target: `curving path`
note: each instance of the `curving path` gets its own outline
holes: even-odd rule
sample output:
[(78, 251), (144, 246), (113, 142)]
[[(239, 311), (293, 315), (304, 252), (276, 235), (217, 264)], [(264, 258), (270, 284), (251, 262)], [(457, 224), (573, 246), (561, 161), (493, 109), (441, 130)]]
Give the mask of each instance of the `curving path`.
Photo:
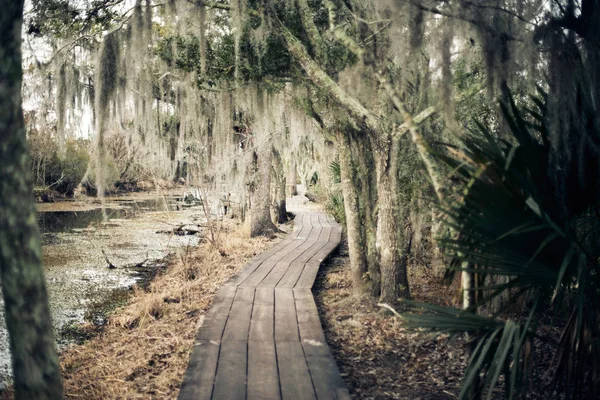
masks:
[(301, 212), (295, 217), (293, 233), (269, 250), (255, 257), (231, 280), (220, 289), (199, 330), (179, 396), (180, 400), (217, 399), (221, 400), (238, 399), (350, 399), (349, 395), (325, 339), (311, 290), (321, 263), (340, 243), (341, 227), (328, 215), (316, 212)]

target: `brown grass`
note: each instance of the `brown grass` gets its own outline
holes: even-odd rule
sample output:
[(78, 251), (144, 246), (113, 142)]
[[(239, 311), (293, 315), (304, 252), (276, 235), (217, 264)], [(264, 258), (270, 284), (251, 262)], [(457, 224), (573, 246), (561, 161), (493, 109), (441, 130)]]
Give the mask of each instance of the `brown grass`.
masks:
[(107, 327), (100, 335), (81, 345), (71, 346), (61, 354), (61, 359), (66, 399), (147, 399), (152, 398), (169, 399), (176, 398), (185, 371), (200, 317), (207, 311), (218, 288), (234, 274), (251, 258), (272, 245), (274, 241), (263, 238), (248, 239), (238, 230), (223, 237), (218, 252), (208, 243), (203, 243), (186, 254), (180, 254), (167, 271), (152, 282), (147, 291), (136, 289), (128, 304), (115, 312)]

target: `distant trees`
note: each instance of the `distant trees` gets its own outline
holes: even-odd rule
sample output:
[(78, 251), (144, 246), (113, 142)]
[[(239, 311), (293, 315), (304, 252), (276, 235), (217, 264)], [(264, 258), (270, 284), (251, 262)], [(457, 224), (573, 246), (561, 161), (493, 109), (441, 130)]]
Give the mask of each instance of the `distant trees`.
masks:
[(17, 399), (62, 399), (62, 387), (42, 268), (41, 251), (41, 240), (36, 218), (32, 194), (32, 182), (21, 100), (22, 69), (21, 64), (21, 32), (23, 9), (23, 1), (0, 1), (0, 38), (0, 124), (0, 276), (13, 368), (15, 394)]

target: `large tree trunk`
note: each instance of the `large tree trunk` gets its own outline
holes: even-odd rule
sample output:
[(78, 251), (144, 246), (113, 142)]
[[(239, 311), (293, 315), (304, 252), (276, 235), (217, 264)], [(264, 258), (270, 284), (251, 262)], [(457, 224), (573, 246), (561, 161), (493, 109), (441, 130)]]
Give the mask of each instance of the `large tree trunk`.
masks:
[(344, 132), (338, 132), (337, 134), (340, 163), (341, 181), (346, 221), (346, 226), (348, 246), (352, 275), (353, 285), (360, 293), (364, 293), (368, 291), (367, 279), (366, 275), (367, 271), (366, 247), (364, 243), (361, 227), (358, 202), (358, 195), (353, 177), (351, 161), (351, 140)]
[(5, 315), (12, 357), (15, 393), (17, 399), (62, 399), (61, 380), (50, 317), (41, 258), (41, 241), (33, 203), (30, 161), (28, 156), (25, 129), (21, 103), (22, 70), (21, 65), (21, 32), (23, 8), (23, 0), (2, 0), (0, 18), (0, 133), (0, 239), (0, 277), (5, 307)]
[(286, 179), (283, 164), (280, 153), (273, 147), (273, 167), (274, 175), (276, 180), (274, 201), (275, 215), (277, 223), (281, 224), (288, 221), (286, 202)]
[(381, 284), (381, 293), (380, 300), (385, 303), (395, 304), (399, 298), (410, 298), (410, 293), (408, 284), (406, 264), (401, 263), (401, 228), (399, 224), (398, 181), (396, 170), (398, 151), (396, 138), (393, 145), (390, 137), (387, 143), (379, 149), (377, 158), (378, 186), (378, 204), (377, 245), (380, 256)]
[(354, 138), (353, 143), (352, 154), (355, 154), (358, 164), (357, 177), (360, 182), (359, 203), (359, 214), (363, 223), (361, 227), (364, 240), (366, 255), (368, 273), (371, 283), (371, 294), (375, 297), (379, 297), (381, 290), (381, 276), (379, 262), (379, 255), (376, 243), (377, 224), (376, 219), (377, 190), (376, 183), (377, 176), (374, 166), (373, 153), (370, 141), (363, 135), (359, 135)]
[(295, 156), (291, 156), (293, 157), (291, 161), (290, 162), (290, 167), (288, 183), (289, 187), (289, 193), (290, 197), (299, 195), (298, 194), (297, 187), (297, 180), (298, 178), (296, 161), (294, 157)]
[(250, 236), (252, 237), (269, 234), (277, 230), (271, 219), (270, 201), (271, 173), (271, 159), (272, 153), (270, 149), (264, 150), (259, 154), (256, 152), (260, 149), (256, 149), (253, 154), (252, 167), (254, 174), (250, 187), (251, 208), (250, 209)]

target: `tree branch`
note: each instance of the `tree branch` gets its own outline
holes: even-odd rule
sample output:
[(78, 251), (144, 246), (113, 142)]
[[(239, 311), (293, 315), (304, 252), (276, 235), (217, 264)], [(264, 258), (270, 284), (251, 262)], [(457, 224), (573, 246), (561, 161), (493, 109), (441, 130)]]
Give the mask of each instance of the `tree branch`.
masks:
[(324, 64), (327, 55), (323, 40), (314, 22), (312, 13), (307, 0), (298, 0), (298, 8), (302, 23), (302, 24), (315, 53), (316, 59), (322, 64)]
[(491, 33), (495, 35), (500, 35), (509, 40), (517, 41), (521, 42), (525, 42), (524, 38), (511, 35), (505, 32), (500, 32), (492, 27), (488, 25), (477, 19), (445, 11), (433, 6), (425, 6), (420, 2), (416, 0), (410, 0), (413, 5), (419, 9), (425, 11), (438, 15), (446, 17), (451, 18), (462, 20), (471, 23), (471, 24)]
[[(432, 116), (437, 113), (437, 109), (433, 105), (420, 112), (418, 115), (413, 117), (413, 121), (417, 126), (421, 124), (426, 120)], [(402, 136), (406, 133), (410, 131), (408, 124), (405, 122), (400, 125), (392, 132), (392, 136)]]
[[(386, 91), (393, 103), (395, 108), (399, 111), (404, 121), (402, 125), (406, 127), (411, 134), (412, 140), (416, 147), (418, 152), (424, 163), (430, 177), (437, 197), (441, 203), (444, 198), (444, 189), (441, 183), (441, 177), (436, 164), (432, 157), (431, 152), (423, 137), (418, 130), (417, 120), (412, 117), (383, 72), (378, 72), (379, 81)], [(424, 116), (428, 114), (424, 112), (420, 114), (420, 121), (425, 120)]]
[(377, 134), (381, 129), (379, 120), (359, 102), (344, 91), (326, 72), (321, 69), (308, 53), (305, 47), (288, 29), (279, 19), (274, 18), (275, 23), (279, 30), (288, 50), (291, 54), (299, 63), (314, 84), (331, 95), (355, 118), (367, 128), (371, 132)]

